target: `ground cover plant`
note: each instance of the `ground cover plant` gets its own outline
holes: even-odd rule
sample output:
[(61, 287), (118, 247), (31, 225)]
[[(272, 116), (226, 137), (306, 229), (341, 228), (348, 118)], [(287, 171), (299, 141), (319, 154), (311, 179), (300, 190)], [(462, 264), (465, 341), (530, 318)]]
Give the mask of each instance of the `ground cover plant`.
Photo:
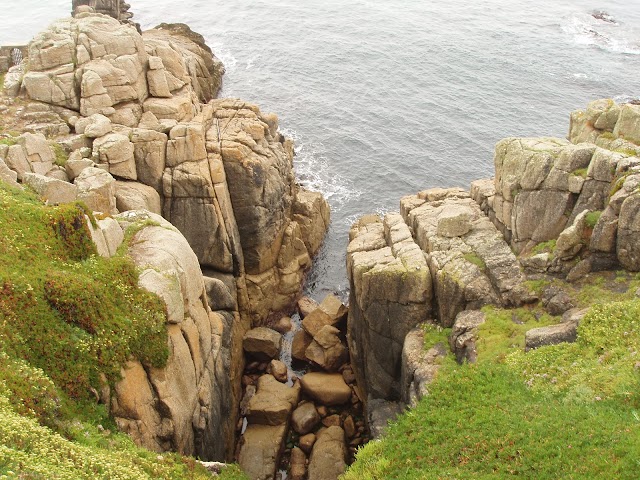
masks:
[[(149, 366), (162, 367), (168, 359), (164, 306), (157, 297), (137, 287), (138, 272), (126, 255), (126, 245), (111, 260), (97, 256), (85, 221), (88, 211), (82, 204), (46, 206), (35, 194), (13, 188), (0, 181), (0, 479), (161, 479), (203, 479), (212, 477), (197, 461), (174, 454), (159, 454), (136, 447), (128, 436), (118, 432), (104, 405), (96, 403), (96, 393), (106, 384), (112, 386), (119, 378), (120, 367), (132, 356)], [(236, 467), (229, 467), (221, 478), (238, 479), (245, 478)]]
[[(544, 347), (524, 353), (524, 332), (531, 328), (559, 322), (559, 318), (546, 315), (537, 307), (508, 310), (486, 307), (487, 322), (480, 328), (478, 347), (478, 363), (474, 365), (458, 365), (451, 354), (444, 359), (436, 381), (429, 387), (429, 394), (412, 410), (402, 415), (381, 440), (371, 442), (359, 450), (356, 461), (342, 478), (347, 480), (376, 479), (534, 478), (539, 479), (636, 479), (640, 465), (640, 299), (633, 299), (638, 277), (626, 273), (614, 274), (608, 273), (590, 279), (589, 296), (594, 303), (580, 325), (576, 343)], [(585, 306), (587, 297), (576, 287), (567, 287), (578, 305)], [(426, 335), (431, 342), (437, 340), (436, 335)], [(623, 283), (627, 288), (615, 288)]]

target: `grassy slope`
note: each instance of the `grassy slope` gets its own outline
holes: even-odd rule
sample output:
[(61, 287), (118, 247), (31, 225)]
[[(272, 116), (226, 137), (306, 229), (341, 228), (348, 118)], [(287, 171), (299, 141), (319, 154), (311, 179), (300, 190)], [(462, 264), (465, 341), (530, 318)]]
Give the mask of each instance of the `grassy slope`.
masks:
[[(101, 387), (101, 377), (112, 385), (117, 381), (121, 365), (132, 355), (149, 365), (160, 366), (166, 363), (168, 352), (163, 304), (157, 297), (137, 288), (137, 271), (122, 250), (110, 260), (97, 256), (85, 225), (83, 205), (45, 206), (35, 195), (13, 189), (0, 182), (0, 478), (74, 478), (136, 478), (211, 478), (194, 460), (171, 454), (158, 455), (135, 447), (128, 437), (118, 432), (104, 407), (95, 403), (94, 392)], [(224, 478), (242, 478), (235, 468), (230, 468)]]
[[(625, 288), (607, 289), (603, 277), (593, 277), (585, 292), (567, 287), (582, 307), (590, 301), (606, 302), (593, 306), (581, 324), (577, 343), (545, 347), (527, 353), (523, 351), (523, 333), (530, 328), (555, 322), (534, 309), (505, 310), (485, 308), (488, 320), (480, 331), (479, 364), (459, 366), (449, 357), (445, 359), (437, 379), (430, 387), (430, 394), (417, 407), (400, 418), (381, 441), (371, 442), (359, 451), (357, 460), (344, 477), (349, 480), (374, 479), (504, 478), (513, 476), (540, 479), (573, 478), (636, 479), (640, 470), (640, 315), (640, 300), (632, 299), (639, 280), (621, 275), (607, 283), (627, 284)], [(437, 340), (433, 332), (427, 337), (432, 341)]]

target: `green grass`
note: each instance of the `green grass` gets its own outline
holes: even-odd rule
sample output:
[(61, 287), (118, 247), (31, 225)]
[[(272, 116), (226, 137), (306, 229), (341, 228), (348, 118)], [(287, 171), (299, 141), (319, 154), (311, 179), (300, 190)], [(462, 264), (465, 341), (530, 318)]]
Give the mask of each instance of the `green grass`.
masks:
[(594, 228), (599, 220), (602, 213), (601, 211), (590, 211), (585, 217), (585, 221), (586, 225), (590, 228)]
[(484, 261), (475, 253), (468, 253), (463, 256), (465, 260), (475, 265), (485, 272), (486, 269), (486, 265)]
[(52, 148), (54, 152), (55, 157), (54, 164), (58, 166), (64, 166), (68, 160), (68, 154), (60, 144), (56, 143), (52, 143)]
[(577, 169), (572, 172), (572, 175), (583, 178), (586, 178), (588, 169), (586, 168), (580, 168), (582, 169)]
[[(628, 292), (608, 292), (610, 284), (623, 282), (633, 287), (638, 277), (623, 273), (614, 279), (595, 275), (596, 282), (590, 293), (592, 300), (598, 299), (581, 322), (576, 343), (544, 347), (525, 353), (523, 347), (525, 330), (555, 322), (537, 307), (506, 310), (493, 307), (483, 308), (488, 321), (479, 328), (478, 364), (457, 366), (450, 354), (443, 362), (436, 380), (429, 387), (429, 393), (416, 408), (403, 415), (391, 426), (382, 440), (371, 442), (358, 451), (356, 461), (343, 476), (344, 480), (391, 479), (525, 478), (534, 479), (636, 479), (640, 466), (640, 370), (635, 365), (640, 359), (640, 302)], [(625, 300), (606, 303), (615, 298)]]
[(532, 248), (532, 254), (536, 254), (545, 253), (547, 252), (552, 254), (555, 249), (556, 243), (556, 239), (551, 240), (539, 243)]
[(5, 138), (0, 138), (0, 145), (4, 145), (11, 146), (16, 144), (18, 140), (12, 137), (3, 137)]
[(112, 386), (119, 378), (120, 368), (131, 355), (150, 366), (161, 367), (166, 361), (168, 354), (164, 307), (159, 298), (137, 287), (137, 272), (132, 262), (122, 253), (109, 260), (97, 256), (84, 220), (87, 209), (80, 204), (68, 204), (57, 207), (45, 206), (32, 194), (0, 185), (0, 348), (12, 357), (28, 361), (32, 366), (40, 368), (69, 396), (80, 399), (90, 398), (92, 388), (100, 388), (99, 374), (104, 374)]
[(206, 479), (211, 478), (210, 474), (193, 460), (174, 454), (158, 454), (136, 447), (126, 435), (111, 432), (79, 421), (75, 422), (77, 438), (69, 439), (38, 423), (35, 418), (18, 413), (7, 398), (5, 389), (0, 383), (0, 479), (67, 479), (71, 480), (88, 479), (132, 480), (141, 479)]

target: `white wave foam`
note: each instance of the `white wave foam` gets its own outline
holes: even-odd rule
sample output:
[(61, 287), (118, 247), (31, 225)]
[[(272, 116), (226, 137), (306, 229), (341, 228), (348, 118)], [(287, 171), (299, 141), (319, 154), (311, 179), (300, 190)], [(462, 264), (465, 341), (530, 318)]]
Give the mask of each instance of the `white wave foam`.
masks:
[(571, 37), (576, 44), (583, 45), (591, 45), (613, 53), (617, 53), (633, 55), (640, 55), (640, 32), (622, 24), (614, 21), (610, 16), (598, 18), (591, 14), (581, 13), (565, 18), (561, 26), (563, 32)]
[(225, 67), (226, 73), (231, 73), (235, 71), (237, 67), (238, 63), (237, 59), (233, 55), (222, 43), (213, 43), (212, 49), (216, 57), (222, 62)]
[(297, 179), (301, 185), (307, 189), (321, 192), (329, 202), (333, 210), (338, 210), (348, 202), (360, 196), (362, 192), (357, 189), (352, 181), (344, 177), (331, 166), (326, 156), (326, 149), (321, 142), (309, 142), (299, 136), (295, 130), (282, 128), (280, 133), (294, 140), (295, 149), (294, 168)]

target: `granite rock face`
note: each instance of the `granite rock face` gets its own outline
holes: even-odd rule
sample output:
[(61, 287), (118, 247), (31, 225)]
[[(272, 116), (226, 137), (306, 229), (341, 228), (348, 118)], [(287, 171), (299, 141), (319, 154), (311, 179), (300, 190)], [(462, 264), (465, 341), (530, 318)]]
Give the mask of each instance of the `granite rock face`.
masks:
[[(20, 79), (19, 91), (26, 95), (23, 120), (28, 130), (47, 133), (25, 133), (9, 145), (0, 145), (0, 177), (18, 185), (26, 179), (51, 202), (81, 200), (96, 212), (116, 217), (121, 224), (149, 221), (135, 237), (131, 247), (138, 261), (147, 265), (140, 283), (160, 296), (166, 304), (171, 357), (167, 368), (155, 372), (132, 359), (114, 393), (113, 412), (120, 426), (139, 443), (158, 451), (172, 449), (210, 459), (231, 458), (244, 359), (241, 340), (246, 332), (288, 312), (300, 296), (303, 278), (321, 244), (330, 221), (328, 204), (320, 193), (305, 191), (296, 184), (293, 171), (293, 143), (279, 133), (277, 116), (261, 112), (257, 106), (237, 99), (216, 99), (225, 69), (200, 36), (184, 24), (163, 24), (142, 34), (122, 15), (94, 13), (104, 2), (78, 7), (73, 18), (60, 20), (34, 38), (29, 47), (28, 70)], [(106, 257), (115, 253), (112, 225), (92, 229), (100, 254)]]
[(348, 337), (351, 359), (359, 385), (366, 391), (365, 395), (380, 398), (400, 397), (399, 381), (404, 338), (411, 329), (431, 317), (433, 292), (431, 274), (423, 253), (412, 237), (410, 230), (399, 214), (391, 214), (382, 219), (377, 216), (364, 217), (351, 228), (347, 258), (347, 269), (351, 284), (348, 329)]
[(210, 310), (206, 301), (206, 291), (197, 258), (180, 232), (160, 216), (144, 211), (131, 211), (115, 217), (123, 230), (134, 225), (143, 227), (135, 234), (129, 248), (129, 254), (138, 267), (143, 270), (140, 279), (141, 286), (159, 295), (167, 307), (170, 356), (166, 367), (161, 369), (147, 367), (133, 359), (122, 371), (122, 379), (116, 386), (112, 401), (112, 412), (119, 427), (131, 435), (136, 442), (155, 451), (172, 450), (205, 458), (224, 458), (233, 441), (237, 413), (233, 407), (233, 377), (228, 373), (231, 366), (230, 337), (234, 335), (233, 328), (226, 325), (221, 315)]

